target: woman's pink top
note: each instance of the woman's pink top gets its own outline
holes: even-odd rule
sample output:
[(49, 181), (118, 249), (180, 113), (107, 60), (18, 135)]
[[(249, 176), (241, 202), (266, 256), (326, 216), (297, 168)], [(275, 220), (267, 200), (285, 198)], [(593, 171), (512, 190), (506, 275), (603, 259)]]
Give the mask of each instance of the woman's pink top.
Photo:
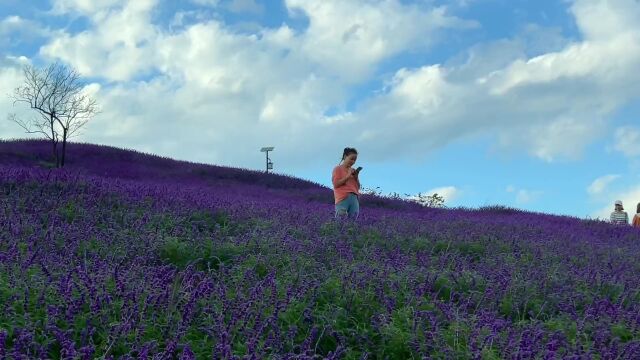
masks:
[(346, 177), (348, 174), (349, 169), (348, 169), (341, 165), (337, 165), (333, 170), (332, 175), (332, 181), (334, 189), (335, 204), (337, 204), (348, 197), (349, 193), (354, 193), (359, 196), (359, 185), (354, 176), (349, 178), (346, 183), (339, 187), (336, 185), (338, 181)]

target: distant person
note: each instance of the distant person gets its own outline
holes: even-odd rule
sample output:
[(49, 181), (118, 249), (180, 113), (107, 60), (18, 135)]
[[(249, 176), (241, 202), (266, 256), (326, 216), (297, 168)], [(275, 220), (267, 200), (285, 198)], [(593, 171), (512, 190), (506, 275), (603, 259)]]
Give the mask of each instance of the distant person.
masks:
[(621, 225), (628, 225), (629, 221), (628, 220), (628, 214), (624, 211), (623, 205), (621, 200), (617, 200), (615, 203), (615, 210), (611, 213), (610, 220), (612, 224)]
[(356, 149), (348, 147), (344, 149), (341, 161), (333, 170), (332, 175), (332, 179), (335, 201), (335, 218), (341, 218), (346, 217), (348, 218), (357, 219), (359, 212), (359, 202), (358, 198), (360, 189), (359, 173), (362, 168), (354, 169), (353, 166), (357, 160), (358, 153)]
[(632, 225), (637, 228), (640, 228), (640, 203), (638, 203), (637, 207), (637, 211), (633, 218)]

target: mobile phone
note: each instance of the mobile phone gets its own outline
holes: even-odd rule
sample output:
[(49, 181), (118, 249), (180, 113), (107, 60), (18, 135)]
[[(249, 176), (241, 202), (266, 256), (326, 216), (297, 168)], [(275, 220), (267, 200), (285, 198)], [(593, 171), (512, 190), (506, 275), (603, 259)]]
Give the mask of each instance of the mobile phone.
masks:
[(362, 167), (358, 167), (358, 169), (357, 167), (355, 171), (358, 173), (362, 170)]

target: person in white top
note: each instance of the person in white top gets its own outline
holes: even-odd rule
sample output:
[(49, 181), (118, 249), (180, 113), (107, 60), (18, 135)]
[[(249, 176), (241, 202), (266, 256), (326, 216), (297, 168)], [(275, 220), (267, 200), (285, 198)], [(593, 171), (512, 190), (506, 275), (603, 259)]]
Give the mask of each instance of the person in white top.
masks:
[(621, 200), (617, 200), (615, 203), (615, 210), (611, 213), (610, 217), (610, 221), (612, 224), (621, 225), (628, 225), (629, 221), (628, 218), (628, 214), (624, 211), (623, 204)]

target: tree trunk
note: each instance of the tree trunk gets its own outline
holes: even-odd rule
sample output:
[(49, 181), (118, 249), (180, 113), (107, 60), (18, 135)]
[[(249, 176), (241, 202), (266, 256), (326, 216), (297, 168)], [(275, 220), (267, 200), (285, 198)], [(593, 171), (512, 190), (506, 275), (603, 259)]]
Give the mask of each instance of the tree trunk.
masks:
[(60, 164), (60, 155), (59, 150), (57, 147), (57, 146), (59, 142), (58, 140), (54, 140), (54, 155), (56, 167), (57, 168), (61, 167)]
[(62, 141), (63, 141), (62, 147), (61, 162), (61, 167), (64, 167), (65, 163), (66, 148), (67, 140), (67, 128), (63, 129), (63, 137)]
[(57, 145), (55, 141), (56, 140), (52, 140), (52, 153), (53, 157), (56, 162), (56, 167), (59, 167), (57, 166), (58, 164), (57, 149)]
[(56, 168), (60, 167), (59, 155), (57, 150), (58, 140), (57, 140), (54, 128), (54, 116), (52, 113), (50, 116), (51, 134), (52, 148), (54, 160), (55, 160)]

